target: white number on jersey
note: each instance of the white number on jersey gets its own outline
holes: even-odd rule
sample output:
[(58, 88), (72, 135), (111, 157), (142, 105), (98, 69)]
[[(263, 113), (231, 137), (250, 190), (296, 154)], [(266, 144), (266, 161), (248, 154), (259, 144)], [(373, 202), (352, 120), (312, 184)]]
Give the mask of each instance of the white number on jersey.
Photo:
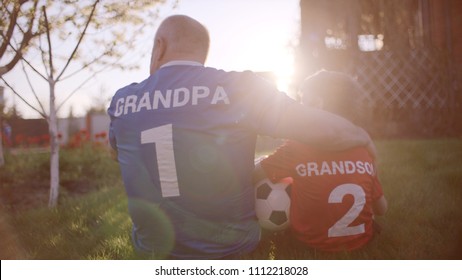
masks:
[(349, 226), (359, 215), (363, 209), (365, 205), (366, 201), (364, 189), (358, 185), (354, 184), (343, 184), (336, 187), (330, 194), (328, 200), (329, 203), (341, 203), (344, 196), (349, 194), (353, 195), (354, 199), (354, 203), (347, 213), (332, 226), (328, 231), (328, 237), (334, 237), (349, 236), (354, 235), (361, 234), (365, 232), (365, 227), (364, 223), (359, 225), (353, 226)]
[(160, 180), (162, 196), (165, 197), (174, 197), (180, 195), (176, 168), (174, 155), (172, 133), (172, 124), (161, 126), (146, 130), (141, 132), (141, 144), (156, 143), (157, 161), (158, 169)]

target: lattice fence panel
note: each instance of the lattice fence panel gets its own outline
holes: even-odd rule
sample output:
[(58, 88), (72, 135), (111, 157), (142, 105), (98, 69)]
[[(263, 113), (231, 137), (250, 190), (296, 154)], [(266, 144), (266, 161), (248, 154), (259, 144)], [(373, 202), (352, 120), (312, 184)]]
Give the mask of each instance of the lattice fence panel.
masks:
[(420, 49), (404, 52), (381, 51), (375, 52), (360, 52), (353, 54), (352, 62), (345, 71), (356, 77), (358, 81), (368, 95), (364, 97), (364, 104), (372, 109), (374, 126), (371, 130), (382, 136), (398, 136), (402, 135), (423, 136), (431, 136), (447, 134), (452, 130), (456, 121), (452, 103), (454, 91), (450, 91), (449, 70), (443, 53), (427, 49)]
[(442, 108), (446, 106), (449, 101), (449, 96), (447, 86), (447, 80), (448, 74), (445, 65), (443, 55), (423, 49), (409, 51), (405, 54), (388, 51), (370, 52), (355, 53), (354, 64), (350, 66), (349, 72), (358, 78), (365, 91), (369, 93), (371, 105), (380, 106), (388, 108)]

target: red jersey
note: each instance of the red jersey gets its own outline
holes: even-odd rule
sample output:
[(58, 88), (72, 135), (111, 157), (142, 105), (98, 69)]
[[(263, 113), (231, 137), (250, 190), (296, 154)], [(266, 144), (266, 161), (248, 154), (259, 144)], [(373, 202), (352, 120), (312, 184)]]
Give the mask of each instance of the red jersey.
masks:
[(260, 163), (269, 178), (274, 182), (286, 177), (292, 177), (294, 181), (291, 192), (291, 207), (290, 212), (291, 228), (296, 238), (310, 247), (328, 251), (354, 250), (364, 245), (373, 237), (373, 217), (372, 202), (378, 200), (383, 194), (382, 188), (378, 180), (372, 158), (366, 149), (361, 147), (339, 152), (329, 152), (316, 150), (306, 145), (293, 141), (289, 141)]

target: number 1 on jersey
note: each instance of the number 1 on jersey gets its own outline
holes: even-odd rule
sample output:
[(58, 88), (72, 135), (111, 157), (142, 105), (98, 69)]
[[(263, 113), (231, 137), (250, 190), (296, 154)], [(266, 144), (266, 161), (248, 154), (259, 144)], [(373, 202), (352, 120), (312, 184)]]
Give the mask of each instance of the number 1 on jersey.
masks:
[(174, 197), (180, 195), (176, 168), (173, 147), (172, 125), (168, 124), (150, 129), (141, 132), (141, 144), (156, 143), (157, 161), (162, 197)]

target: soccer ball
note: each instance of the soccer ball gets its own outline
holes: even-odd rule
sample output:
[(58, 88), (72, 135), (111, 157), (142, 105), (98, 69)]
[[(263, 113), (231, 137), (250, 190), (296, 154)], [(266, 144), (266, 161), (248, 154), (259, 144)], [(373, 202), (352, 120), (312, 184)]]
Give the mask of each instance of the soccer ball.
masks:
[(286, 229), (289, 225), (290, 203), (290, 190), (293, 180), (289, 176), (276, 183), (272, 183), (268, 178), (261, 179), (255, 186), (255, 210), (260, 226), (265, 229), (272, 231), (280, 231)]

